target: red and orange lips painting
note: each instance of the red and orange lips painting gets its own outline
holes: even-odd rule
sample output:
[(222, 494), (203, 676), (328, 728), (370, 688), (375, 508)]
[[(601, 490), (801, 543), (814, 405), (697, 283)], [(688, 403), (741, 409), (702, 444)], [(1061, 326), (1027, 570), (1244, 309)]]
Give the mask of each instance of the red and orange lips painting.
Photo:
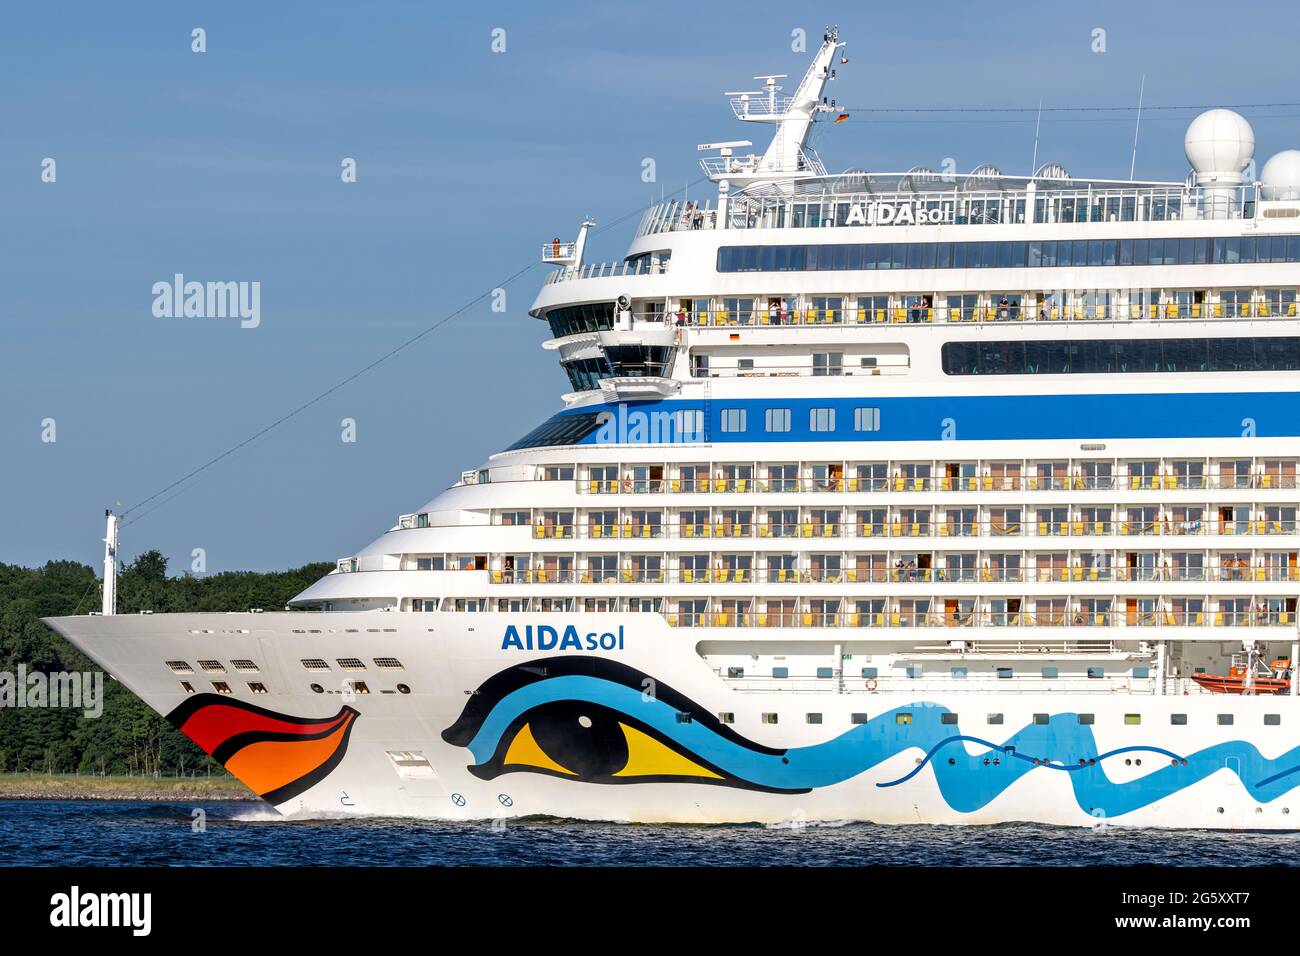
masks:
[(358, 711), (344, 705), (335, 716), (324, 718), (302, 718), (283, 714), (213, 694), (202, 694), (188, 699), (166, 716), (168, 720), (258, 795), (272, 804), (280, 804), (302, 793), (326, 777), (342, 761)]

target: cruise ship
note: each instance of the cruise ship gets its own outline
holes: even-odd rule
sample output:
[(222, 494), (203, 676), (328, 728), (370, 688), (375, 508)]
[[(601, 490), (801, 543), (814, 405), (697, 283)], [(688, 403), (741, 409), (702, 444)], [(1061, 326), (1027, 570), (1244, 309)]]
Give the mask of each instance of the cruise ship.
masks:
[(1184, 141), (1191, 172), (1182, 182), (1080, 179), (1055, 162), (1018, 176), (995, 169), (826, 172), (811, 136), (845, 117), (833, 94), (848, 61), (838, 31), (827, 31), (803, 77), (759, 76), (756, 91), (727, 94), (735, 119), (772, 135), (760, 153), (745, 139), (701, 145), (707, 197), (647, 207), (621, 262), (587, 262), (589, 222), (541, 247), (551, 270), (530, 310), (567, 384), (552, 416), (407, 514), (276, 613), (115, 615), (116, 515), (109, 514), (104, 613), (48, 622), (286, 816), (387, 815), (475, 820), (528, 816), (673, 823), (860, 821), (897, 824), (1041, 824), (1284, 830), (1300, 826), (1300, 713), (1296, 693), (1300, 428), (1300, 151), (1281, 150), (1255, 172), (1253, 130), (1240, 114), (1215, 108), (1192, 120)]

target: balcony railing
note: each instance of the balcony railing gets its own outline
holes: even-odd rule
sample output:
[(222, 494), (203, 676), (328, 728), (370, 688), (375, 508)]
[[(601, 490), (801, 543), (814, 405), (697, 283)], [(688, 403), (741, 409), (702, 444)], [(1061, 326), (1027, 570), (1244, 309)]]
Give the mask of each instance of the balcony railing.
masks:
[(1252, 537), (1295, 536), (1299, 529), (1295, 520), (1242, 519), (1238, 521), (1112, 520), (1102, 521), (1080, 520), (1054, 521), (994, 517), (975, 520), (910, 520), (897, 518), (876, 522), (805, 520), (788, 523), (715, 521), (706, 523), (643, 523), (632, 521), (610, 524), (533, 524), (531, 534), (534, 539), (589, 539), (719, 538), (882, 539), (1022, 537), (1053, 538), (1106, 537), (1150, 537), (1241, 536)]
[(665, 613), (666, 622), (673, 627), (840, 628), (1055, 628), (1088, 627), (1262, 627), (1295, 628), (1296, 614), (1284, 611), (1234, 612), (1219, 611), (1186, 613), (1166, 612), (1133, 613), (1125, 611), (1102, 613), (1079, 611), (1035, 611), (1014, 613), (981, 611), (956, 612), (896, 611), (875, 612), (823, 612), (807, 611), (785, 612), (670, 611)]
[(928, 492), (1083, 491), (1112, 490), (1144, 491), (1181, 490), (1286, 490), (1300, 487), (1296, 474), (1261, 474), (1245, 476), (1193, 475), (1163, 475), (1092, 476), (1078, 475), (1043, 476), (1027, 475), (1001, 476), (938, 476), (758, 478), (647, 478), (595, 479), (575, 482), (579, 494), (657, 494), (846, 492), (851, 493), (877, 492), (920, 493)]
[(898, 305), (887, 307), (807, 308), (768, 310), (757, 308), (731, 311), (726, 309), (695, 310), (681, 314), (682, 318), (654, 313), (635, 314), (634, 318), (644, 321), (675, 321), (688, 327), (715, 328), (796, 326), (826, 327), (904, 324), (1008, 324), (1031, 322), (1145, 322), (1171, 320), (1293, 319), (1297, 317), (1297, 302), (1275, 303), (1260, 302), (1190, 304), (1168, 303), (1138, 305), (1090, 304), (1041, 306), (1025, 305), (962, 307), (939, 305)]

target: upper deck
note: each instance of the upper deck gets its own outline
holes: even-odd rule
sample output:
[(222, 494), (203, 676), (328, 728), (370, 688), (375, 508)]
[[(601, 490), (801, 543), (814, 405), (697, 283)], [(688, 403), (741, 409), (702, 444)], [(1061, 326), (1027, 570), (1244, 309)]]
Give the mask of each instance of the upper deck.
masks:
[[(1259, 205), (1256, 186), (1240, 186), (1227, 193), (1176, 182), (1131, 182), (1007, 176), (991, 171), (961, 175), (916, 171), (899, 174), (848, 174), (832, 179), (821, 177), (798, 181), (779, 191), (770, 187), (705, 201), (671, 200), (648, 207), (637, 228), (636, 239), (671, 232), (723, 229), (742, 230), (802, 228), (840, 228), (861, 231), (897, 226), (964, 226), (968, 225), (1144, 223), (1255, 218)], [(1290, 219), (1300, 211), (1292, 209)]]

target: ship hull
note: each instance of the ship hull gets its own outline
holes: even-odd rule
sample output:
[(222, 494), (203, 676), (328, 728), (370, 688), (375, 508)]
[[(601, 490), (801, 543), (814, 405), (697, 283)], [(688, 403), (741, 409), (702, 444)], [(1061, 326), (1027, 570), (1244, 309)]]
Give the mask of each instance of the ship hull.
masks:
[[(576, 629), (561, 615), (340, 612), (56, 617), (49, 624), (218, 759), (287, 817), (358, 815), (474, 820), (535, 816), (656, 823), (757, 823), (785, 825), (848, 820), (892, 824), (993, 824), (1019, 821), (1071, 826), (1296, 829), (1300, 816), (1300, 741), (1291, 729), (1300, 716), (1295, 697), (1183, 696), (875, 690), (840, 673), (821, 690), (744, 690), (726, 681), (694, 650), (700, 635), (666, 626), (657, 614), (586, 614)], [(178, 673), (168, 662), (187, 662), (194, 674)], [(308, 670), (303, 661), (324, 661), (327, 670)], [(256, 671), (237, 670), (234, 661), (252, 662)]]

